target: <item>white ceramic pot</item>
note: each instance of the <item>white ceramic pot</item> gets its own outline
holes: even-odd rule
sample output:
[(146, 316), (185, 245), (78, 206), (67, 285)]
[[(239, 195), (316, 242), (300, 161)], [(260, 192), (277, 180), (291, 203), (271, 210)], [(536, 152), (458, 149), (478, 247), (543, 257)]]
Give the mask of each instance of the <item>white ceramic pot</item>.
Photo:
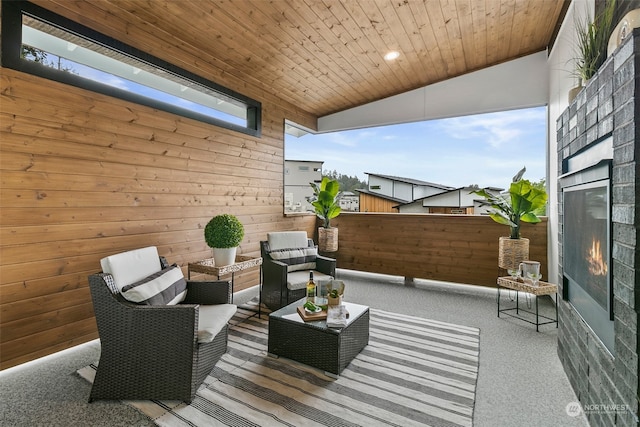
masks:
[(232, 264), (235, 262), (237, 247), (231, 248), (212, 248), (214, 261), (216, 267), (228, 265)]

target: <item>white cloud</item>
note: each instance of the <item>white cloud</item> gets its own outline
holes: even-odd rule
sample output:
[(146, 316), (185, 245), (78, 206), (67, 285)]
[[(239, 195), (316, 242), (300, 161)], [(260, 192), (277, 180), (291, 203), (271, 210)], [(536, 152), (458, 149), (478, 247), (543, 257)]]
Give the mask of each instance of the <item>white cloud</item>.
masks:
[(530, 109), (526, 110), (517, 110), (504, 112), (453, 118), (440, 121), (439, 124), (442, 130), (452, 137), (461, 140), (473, 140), (486, 143), (493, 148), (501, 148), (506, 144), (511, 143), (524, 135), (529, 127), (533, 125), (539, 126), (541, 121), (544, 122), (544, 118), (545, 114), (544, 109)]

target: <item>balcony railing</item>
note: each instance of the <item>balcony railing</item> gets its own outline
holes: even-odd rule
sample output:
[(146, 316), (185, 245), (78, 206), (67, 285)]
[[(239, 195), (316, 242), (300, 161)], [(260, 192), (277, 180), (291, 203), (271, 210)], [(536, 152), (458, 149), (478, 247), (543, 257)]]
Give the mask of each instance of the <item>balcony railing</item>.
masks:
[[(333, 227), (339, 227), (339, 250), (326, 255), (336, 258), (339, 268), (409, 277), (488, 286), (495, 286), (498, 275), (502, 274), (497, 265), (499, 236), (509, 236), (509, 227), (496, 223), (487, 216), (471, 215), (399, 214), (387, 213), (344, 213), (331, 221)], [(547, 218), (543, 218), (540, 224), (523, 224), (521, 231), (522, 236), (530, 239), (530, 259), (541, 262), (541, 273), (548, 278), (547, 261)]]

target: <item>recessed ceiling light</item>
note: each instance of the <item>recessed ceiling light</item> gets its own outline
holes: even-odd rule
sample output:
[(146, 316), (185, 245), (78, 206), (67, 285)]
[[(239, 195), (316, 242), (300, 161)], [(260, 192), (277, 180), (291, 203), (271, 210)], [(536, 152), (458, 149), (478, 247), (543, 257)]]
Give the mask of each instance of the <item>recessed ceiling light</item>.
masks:
[(384, 55), (384, 59), (388, 61), (391, 61), (397, 59), (400, 55), (401, 54), (397, 51), (391, 51)]

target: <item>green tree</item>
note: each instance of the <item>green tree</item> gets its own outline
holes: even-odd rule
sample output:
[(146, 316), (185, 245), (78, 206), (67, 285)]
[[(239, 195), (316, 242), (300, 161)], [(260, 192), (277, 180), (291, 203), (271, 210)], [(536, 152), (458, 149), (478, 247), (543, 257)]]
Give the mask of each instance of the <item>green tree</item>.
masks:
[(47, 54), (45, 51), (26, 45), (22, 45), (21, 50), (21, 58), (27, 59), (37, 63), (41, 63), (42, 64), (47, 65), (46, 62)]
[(363, 189), (367, 188), (367, 184), (365, 181), (361, 181), (357, 176), (351, 176), (339, 173), (335, 170), (331, 171), (323, 171), (323, 175), (331, 179), (339, 182), (341, 191), (348, 191), (353, 192), (357, 189)]

